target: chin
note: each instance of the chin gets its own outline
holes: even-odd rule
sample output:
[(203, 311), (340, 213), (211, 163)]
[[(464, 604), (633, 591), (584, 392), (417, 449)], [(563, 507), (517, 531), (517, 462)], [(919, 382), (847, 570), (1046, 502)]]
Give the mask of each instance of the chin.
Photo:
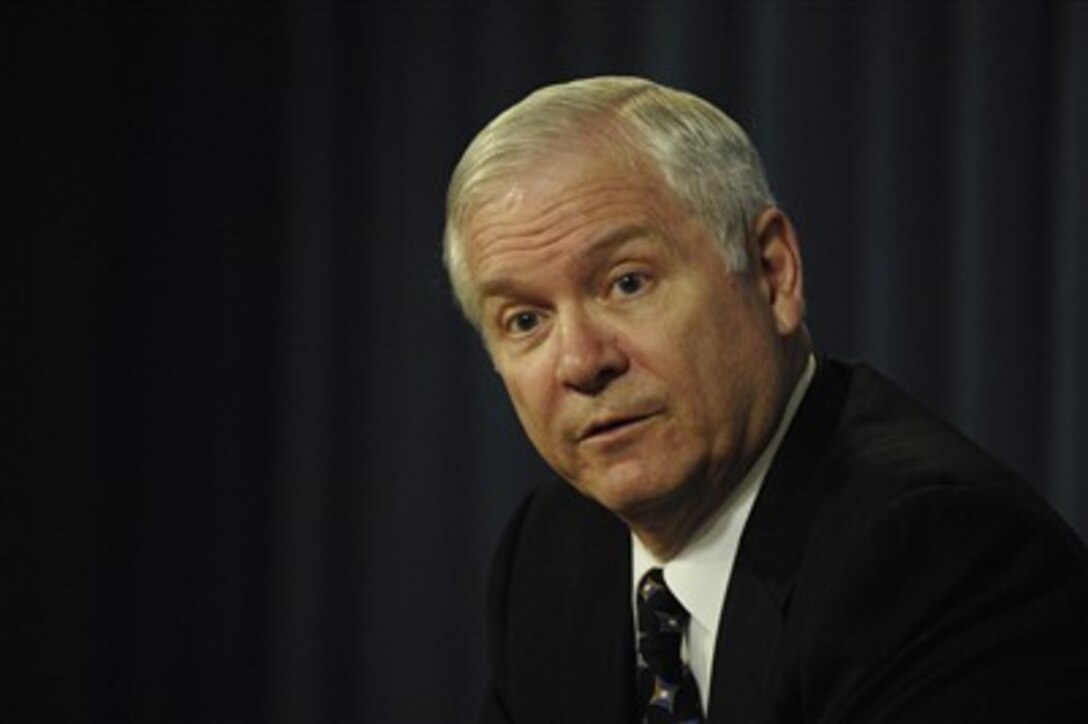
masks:
[(662, 483), (662, 477), (641, 475), (634, 476), (611, 475), (591, 481), (580, 489), (595, 501), (621, 518), (626, 520), (639, 517), (664, 505), (668, 505), (677, 498), (683, 486), (679, 483), (671, 484), (667, 482)]

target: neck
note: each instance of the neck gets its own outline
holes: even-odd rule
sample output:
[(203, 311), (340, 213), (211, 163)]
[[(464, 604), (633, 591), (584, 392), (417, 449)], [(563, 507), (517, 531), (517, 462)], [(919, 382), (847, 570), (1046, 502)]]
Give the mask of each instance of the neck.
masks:
[(656, 525), (646, 524), (640, 524), (630, 521), (626, 521), (631, 530), (658, 561), (665, 563), (677, 556), (685, 547), (708, 516), (713, 513), (716, 508), (708, 505), (704, 508), (705, 514), (700, 517), (697, 524), (692, 521), (678, 520)]
[(754, 462), (753, 458), (742, 465), (735, 465), (718, 478), (700, 486), (690, 486), (668, 499), (656, 502), (652, 507), (621, 516), (628, 527), (659, 562), (667, 562), (677, 556), (721, 507)]

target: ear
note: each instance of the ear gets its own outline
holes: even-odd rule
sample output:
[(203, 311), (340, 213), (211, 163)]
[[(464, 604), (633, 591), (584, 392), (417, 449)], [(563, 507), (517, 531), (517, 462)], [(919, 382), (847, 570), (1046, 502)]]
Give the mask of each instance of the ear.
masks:
[(795, 232), (791, 222), (784, 212), (773, 207), (765, 210), (758, 216), (753, 226), (754, 250), (754, 259), (759, 266), (751, 271), (758, 275), (759, 286), (775, 318), (777, 330), (782, 337), (791, 335), (803, 324), (804, 310), (802, 261)]

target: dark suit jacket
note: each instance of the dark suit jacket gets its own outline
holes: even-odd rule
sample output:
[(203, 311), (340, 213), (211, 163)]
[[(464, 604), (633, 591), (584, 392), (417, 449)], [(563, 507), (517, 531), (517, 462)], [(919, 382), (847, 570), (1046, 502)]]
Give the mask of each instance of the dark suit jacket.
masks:
[[(820, 359), (818, 371), (769, 472), (743, 534), (718, 633), (708, 720), (720, 722), (995, 722), (1088, 721), (1088, 557), (1081, 542), (1027, 486), (872, 370)], [(609, 513), (559, 481), (539, 487), (516, 513), (498, 549), (489, 590), (489, 630), (493, 678), (484, 706), (484, 722), (633, 722), (634, 655), (628, 530)]]

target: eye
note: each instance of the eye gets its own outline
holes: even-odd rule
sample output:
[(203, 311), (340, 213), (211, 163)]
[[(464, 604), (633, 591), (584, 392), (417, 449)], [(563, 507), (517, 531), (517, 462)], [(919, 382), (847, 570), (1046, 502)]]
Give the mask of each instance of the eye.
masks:
[(648, 282), (648, 278), (645, 274), (638, 272), (630, 272), (620, 276), (613, 281), (612, 287), (623, 296), (632, 296), (637, 294), (643, 290)]
[(505, 321), (503, 326), (506, 332), (519, 335), (530, 332), (540, 324), (541, 318), (539, 313), (531, 311), (520, 311), (508, 317)]

